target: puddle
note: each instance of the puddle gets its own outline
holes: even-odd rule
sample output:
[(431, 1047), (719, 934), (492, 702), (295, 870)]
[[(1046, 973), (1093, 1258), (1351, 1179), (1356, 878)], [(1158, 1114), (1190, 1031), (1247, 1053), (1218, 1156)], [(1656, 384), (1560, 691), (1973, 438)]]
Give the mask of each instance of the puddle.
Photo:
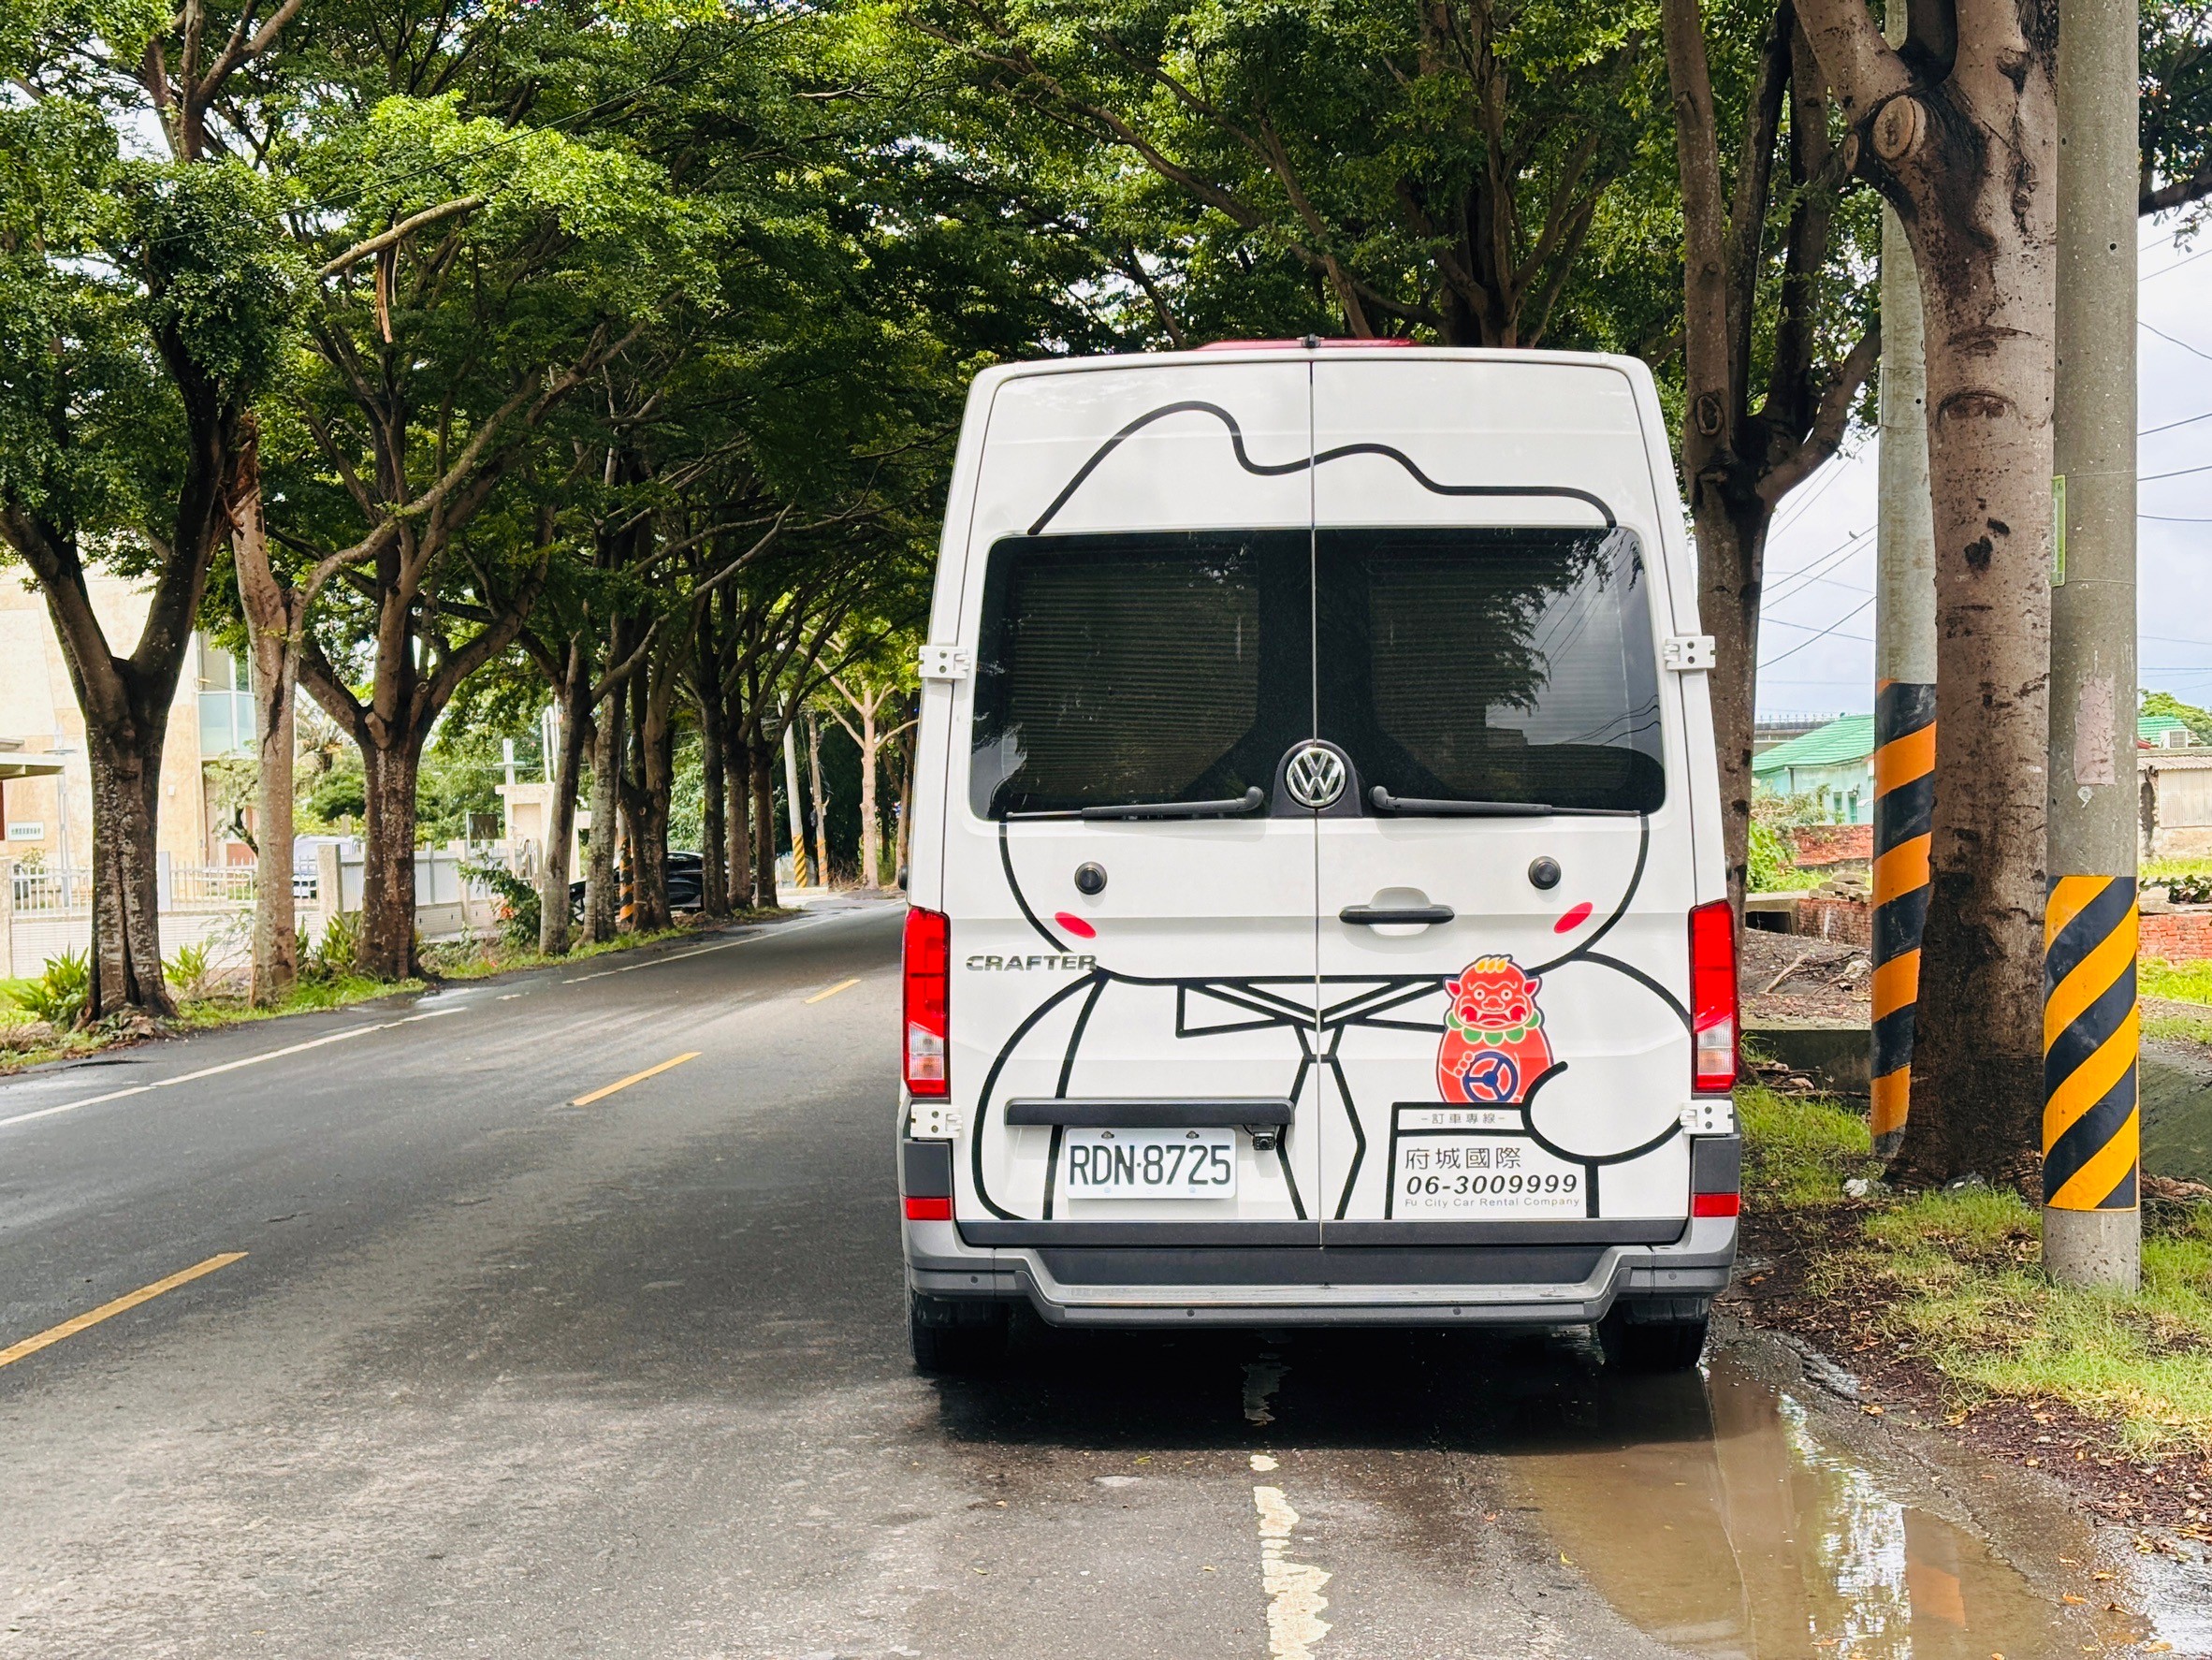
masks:
[(2212, 1184), (2212, 1064), (2194, 1054), (2147, 1043), (2143, 1051), (2139, 1084), (2143, 1120), (2144, 1168), (2153, 1173)]
[(1801, 1401), (1762, 1380), (1744, 1361), (1720, 1348), (1708, 1379), (1608, 1380), (1589, 1407), (1609, 1422), (1578, 1424), (1573, 1438), (1524, 1449), (1515, 1471), (1559, 1551), (1631, 1623), (1686, 1653), (1719, 1660), (1830, 1656), (1874, 1660), (2038, 1660), (2058, 1655), (2143, 1653), (2142, 1642), (2161, 1636), (2185, 1653), (2174, 1631), (2153, 1632), (2148, 1618), (2106, 1610), (2111, 1600), (2136, 1607), (2128, 1578), (2096, 1581), (2101, 1564), (2089, 1525), (2064, 1507), (2010, 1507), (2001, 1522), (2033, 1548), (2052, 1588), (2041, 1590), (1996, 1552), (1985, 1533), (1899, 1497), (1899, 1489), (1849, 1452)]

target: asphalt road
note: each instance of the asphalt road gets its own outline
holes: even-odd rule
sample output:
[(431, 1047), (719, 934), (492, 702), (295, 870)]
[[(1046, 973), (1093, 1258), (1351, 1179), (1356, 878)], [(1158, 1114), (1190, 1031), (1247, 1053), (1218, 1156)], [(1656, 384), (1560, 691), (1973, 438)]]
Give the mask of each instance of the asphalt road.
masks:
[[(914, 1376), (905, 1352), (892, 1149), (898, 911), (877, 905), (402, 1001), (163, 1043), (0, 1085), (0, 1654), (382, 1656), (1270, 1656), (2030, 1655), (2130, 1652), (2147, 1625), (2095, 1610), (2111, 1594), (2167, 1598), (2163, 1631), (2195, 1653), (2186, 1595), (2090, 1578), (2103, 1548), (2061, 1504), (2003, 1478), (1907, 1458), (1853, 1407), (1806, 1385), (1796, 1357), (1754, 1339), (1716, 1350), (1710, 1376), (1638, 1383), (1607, 1376), (1585, 1340), (1404, 1334), (1077, 1338), (1029, 1331), (1002, 1375), (939, 1385)], [(207, 1263), (199, 1276), (14, 1359), (11, 1346)]]

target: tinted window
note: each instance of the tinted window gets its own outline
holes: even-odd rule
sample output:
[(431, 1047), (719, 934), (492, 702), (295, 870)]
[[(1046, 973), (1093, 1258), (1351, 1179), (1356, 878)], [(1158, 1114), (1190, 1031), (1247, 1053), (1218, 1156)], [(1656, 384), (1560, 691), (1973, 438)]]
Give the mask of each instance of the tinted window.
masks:
[(987, 567), (970, 772), (970, 804), (982, 817), (1131, 803), (1224, 799), (1273, 784), (1280, 757), (1315, 728), (1352, 755), (1363, 788), (1379, 784), (1399, 798), (1543, 803), (1563, 808), (1651, 811), (1665, 796), (1648, 583), (1637, 538), (1623, 531), (1333, 530), (1011, 537), (994, 546)]
[(1540, 803), (1564, 808), (1652, 810), (1665, 796), (1648, 578), (1637, 539), (1628, 532), (1517, 530), (1324, 530), (1317, 537), (1317, 657), (1321, 734), (1350, 753), (1364, 789), (1379, 784), (1400, 797)]
[(1312, 723), (1310, 532), (1295, 530), (1008, 538), (993, 547), (987, 571), (976, 700), (969, 799), (982, 817), (1128, 803), (1219, 799), (1271, 786), (1277, 759)]

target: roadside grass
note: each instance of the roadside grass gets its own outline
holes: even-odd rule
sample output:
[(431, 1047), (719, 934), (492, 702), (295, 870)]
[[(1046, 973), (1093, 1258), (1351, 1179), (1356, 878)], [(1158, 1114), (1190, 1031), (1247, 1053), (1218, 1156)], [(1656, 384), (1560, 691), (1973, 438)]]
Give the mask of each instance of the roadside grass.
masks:
[[(422, 978), (386, 982), (341, 972), (302, 979), (276, 1008), (250, 1007), (242, 988), (179, 1000), (179, 1015), (170, 1029), (180, 1032), (198, 1031), (343, 1007), (371, 999), (423, 990), (429, 983)], [(148, 1036), (146, 1028), (130, 1023), (56, 1031), (33, 1019), (17, 996), (34, 983), (23, 980), (0, 980), (0, 1076), (52, 1061), (77, 1057)], [(488, 947), (430, 948), (424, 953), (426, 967), (443, 980), (475, 980), (517, 970), (579, 961), (694, 935), (692, 927), (677, 927), (576, 947), (560, 958), (495, 941)], [(743, 911), (729, 919), (735, 922), (764, 922), (797, 913), (786, 908)]]
[(2202, 1004), (2212, 1005), (2212, 959), (2176, 965), (2155, 957), (2140, 961), (2138, 965), (2138, 992), (2144, 997)]
[(2212, 875), (2212, 859), (2177, 857), (2143, 861), (2138, 873), (2140, 882), (2147, 884), (2164, 882), (2181, 877)]
[(1850, 1201), (1841, 1184), (1875, 1170), (1864, 1120), (1832, 1102), (1752, 1088), (1739, 1092), (1739, 1113), (1746, 1137), (1745, 1188), (1752, 1206), (1835, 1215), (1829, 1226), (1807, 1230), (1806, 1289), (1814, 1296), (1851, 1303), (1875, 1332), (1936, 1371), (1949, 1409), (1961, 1412), (1994, 1398), (2055, 1402), (2112, 1424), (2129, 1449), (2146, 1454), (2212, 1453), (2212, 1207), (2153, 1207), (2146, 1216), (2142, 1288), (2134, 1294), (2076, 1290), (2053, 1285), (2040, 1272), (2040, 1214), (2010, 1189), (1975, 1188)]
[(2145, 1010), (2142, 1019), (2144, 1036), (2152, 1039), (2185, 1041), (2212, 1047), (2212, 1011), (2203, 1015)]
[[(473, 980), (499, 974), (575, 962), (695, 935), (699, 929), (687, 924), (662, 930), (618, 936), (610, 940), (575, 945), (564, 956), (546, 955), (534, 947), (495, 939), (476, 942), (429, 948), (424, 954), (427, 966), (444, 979)], [(714, 926), (773, 921), (799, 914), (794, 907), (737, 910), (716, 921)]]
[(1881, 1162), (1872, 1157), (1868, 1121), (1861, 1115), (1825, 1098), (1784, 1095), (1766, 1086), (1744, 1086), (1737, 1092), (1737, 1111), (1745, 1142), (1743, 1181), (1746, 1201), (1767, 1209), (1815, 1209), (1845, 1202), (1841, 1185), (1850, 1177), (1878, 1175)]

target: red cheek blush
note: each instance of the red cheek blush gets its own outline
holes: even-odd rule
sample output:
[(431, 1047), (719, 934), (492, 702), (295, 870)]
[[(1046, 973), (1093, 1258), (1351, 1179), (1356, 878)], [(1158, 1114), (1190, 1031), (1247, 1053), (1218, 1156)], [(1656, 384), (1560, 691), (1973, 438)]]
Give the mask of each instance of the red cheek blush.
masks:
[(1591, 903), (1583, 902), (1576, 905), (1564, 913), (1553, 925), (1556, 934), (1564, 934), (1579, 926), (1590, 917), (1594, 909)]
[[(1067, 932), (1078, 938), (1088, 939), (1096, 937), (1096, 928), (1082, 918), (1068, 912), (1063, 911), (1055, 914), (1055, 921), (1057, 925)], [(1585, 906), (1582, 910), (1586, 913), (1589, 908)]]

